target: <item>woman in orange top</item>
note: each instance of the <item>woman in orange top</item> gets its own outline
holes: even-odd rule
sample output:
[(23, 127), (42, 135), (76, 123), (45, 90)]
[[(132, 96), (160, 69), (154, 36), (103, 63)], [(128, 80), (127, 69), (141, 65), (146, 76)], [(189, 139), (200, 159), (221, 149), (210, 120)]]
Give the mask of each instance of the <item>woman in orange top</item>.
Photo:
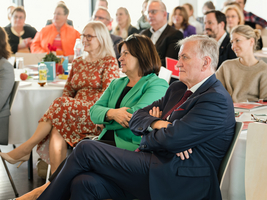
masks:
[(43, 28), (42, 29), (41, 31), (36, 34), (32, 43), (31, 50), (32, 53), (38, 53), (49, 52), (48, 45), (49, 44), (53, 46), (57, 47), (57, 55), (61, 55), (68, 56), (69, 60), (69, 62), (72, 62), (74, 53), (73, 49), (77, 38), (80, 38), (80, 33), (72, 27), (68, 25), (67, 24), (66, 22), (68, 17), (69, 11), (65, 4), (58, 4), (56, 8), (54, 13), (53, 24), (47, 26)]

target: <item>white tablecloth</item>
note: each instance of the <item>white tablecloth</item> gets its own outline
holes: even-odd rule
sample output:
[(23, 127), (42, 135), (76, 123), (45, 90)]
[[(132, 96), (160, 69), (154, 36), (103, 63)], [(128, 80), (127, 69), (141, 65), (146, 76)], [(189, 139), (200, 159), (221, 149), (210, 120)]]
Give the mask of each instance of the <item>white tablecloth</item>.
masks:
[[(244, 200), (246, 199), (245, 194), (245, 166), (246, 146), (247, 134), (247, 130), (243, 130), (241, 133), (239, 138), (235, 149), (227, 171), (226, 176), (224, 180), (222, 190), (222, 194), (223, 200)], [(243, 113), (243, 115), (236, 121), (248, 121), (251, 119), (250, 114), (263, 114), (261, 113), (267, 114), (267, 108), (263, 109), (259, 109), (254, 111), (248, 112)], [(267, 118), (265, 117), (258, 117), (261, 118)], [(236, 111), (240, 111), (242, 110), (238, 110)]]
[(33, 85), (23, 87), (19, 87), (17, 95), (14, 101), (13, 107), (11, 113), (9, 127), (9, 144), (19, 144), (24, 142), (32, 136), (38, 124), (38, 121), (43, 115), (55, 98), (62, 96), (63, 87), (57, 87), (45, 85), (44, 87), (40, 87), (36, 81), (31, 83)]

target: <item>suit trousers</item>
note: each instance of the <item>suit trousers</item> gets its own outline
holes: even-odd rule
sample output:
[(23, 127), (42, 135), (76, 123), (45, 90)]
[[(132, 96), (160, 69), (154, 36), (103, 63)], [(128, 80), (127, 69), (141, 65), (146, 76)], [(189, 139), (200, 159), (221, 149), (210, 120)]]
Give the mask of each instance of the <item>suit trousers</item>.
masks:
[(96, 141), (88, 140), (84, 140), (79, 143), (67, 159), (63, 167), (59, 173), (44, 192), (40, 195), (39, 200), (47, 200), (72, 199), (79, 200), (86, 199), (90, 200), (101, 199), (135, 199), (135, 198), (147, 200), (152, 199), (150, 198), (149, 183), (149, 170), (151, 155), (149, 152), (134, 152), (122, 149)]

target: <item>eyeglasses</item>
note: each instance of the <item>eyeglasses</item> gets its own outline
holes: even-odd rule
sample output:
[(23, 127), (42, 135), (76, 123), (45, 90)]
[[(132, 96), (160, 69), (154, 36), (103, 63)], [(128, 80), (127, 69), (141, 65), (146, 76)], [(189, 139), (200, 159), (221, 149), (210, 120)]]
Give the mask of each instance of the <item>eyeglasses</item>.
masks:
[(150, 14), (155, 15), (160, 11), (164, 11), (162, 10), (147, 10), (149, 11), (145, 11), (145, 15), (149, 15)]
[(229, 15), (225, 17), (228, 19), (231, 18), (235, 19), (233, 18), (237, 18), (237, 16), (235, 15), (230, 15), (232, 16)]
[(64, 15), (66, 14), (58, 13), (55, 13), (53, 14), (57, 16)]
[(251, 115), (252, 119), (253, 119), (257, 122), (263, 123), (267, 123), (267, 119), (261, 119), (252, 114)]
[(25, 18), (22, 16), (16, 16), (15, 14), (14, 19), (18, 19), (21, 20)]
[(99, 16), (94, 16), (94, 18), (92, 19), (97, 20), (104, 20), (111, 21), (109, 19)]
[(85, 35), (87, 34), (81, 34), (81, 37), (82, 39), (85, 38), (88, 40), (86, 41), (91, 41), (94, 37), (98, 37), (97, 36), (93, 36), (89, 34)]

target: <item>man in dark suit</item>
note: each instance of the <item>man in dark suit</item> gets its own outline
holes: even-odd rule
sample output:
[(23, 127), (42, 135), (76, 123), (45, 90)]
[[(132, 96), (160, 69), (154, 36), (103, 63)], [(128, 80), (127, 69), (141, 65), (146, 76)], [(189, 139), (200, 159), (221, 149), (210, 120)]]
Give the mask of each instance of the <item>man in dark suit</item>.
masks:
[(218, 42), (219, 48), (219, 61), (217, 66), (217, 70), (220, 66), (225, 60), (237, 58), (234, 52), (231, 48), (230, 38), (228, 33), (226, 31), (226, 18), (225, 14), (219, 11), (215, 10), (211, 10), (211, 11), (206, 12), (204, 17), (205, 29), (205, 33), (210, 37), (214, 38)]
[[(217, 175), (219, 165), (227, 150), (234, 134), (235, 122), (233, 103), (229, 94), (214, 75), (218, 59), (218, 46), (215, 40), (204, 36), (196, 35), (185, 39), (180, 42), (179, 60), (177, 65), (180, 69), (180, 80), (171, 85), (163, 98), (144, 108), (137, 111), (132, 115), (129, 126), (133, 133), (137, 135), (142, 135), (142, 140), (138, 151), (134, 152), (121, 149), (94, 141), (88, 140), (80, 142), (69, 157), (58, 175), (38, 199), (77, 199), (126, 199), (161, 200), (165, 199), (172, 200), (180, 199), (193, 200), (207, 199), (220, 200), (221, 196)], [(190, 158), (188, 154), (189, 148)]]
[(150, 1), (147, 7), (148, 16), (148, 20), (151, 26), (151, 28), (145, 30), (140, 33), (141, 34), (145, 35), (151, 38), (152, 42), (155, 44), (156, 48), (161, 60), (162, 66), (166, 67), (165, 58), (168, 57), (176, 59), (179, 49), (176, 45), (177, 41), (183, 39), (183, 34), (179, 31), (172, 27), (167, 24), (167, 16), (166, 7), (164, 3), (159, 0), (153, 0), (151, 1)]
[[(104, 7), (98, 6), (100, 7), (97, 7), (93, 14), (92, 19), (92, 20), (96, 21), (100, 21), (104, 23), (108, 28), (112, 21), (110, 14), (106, 8)], [(120, 55), (117, 48), (118, 43), (122, 40), (122, 38), (113, 34), (110, 33), (111, 38), (113, 42), (113, 45), (117, 60), (120, 56)]]

